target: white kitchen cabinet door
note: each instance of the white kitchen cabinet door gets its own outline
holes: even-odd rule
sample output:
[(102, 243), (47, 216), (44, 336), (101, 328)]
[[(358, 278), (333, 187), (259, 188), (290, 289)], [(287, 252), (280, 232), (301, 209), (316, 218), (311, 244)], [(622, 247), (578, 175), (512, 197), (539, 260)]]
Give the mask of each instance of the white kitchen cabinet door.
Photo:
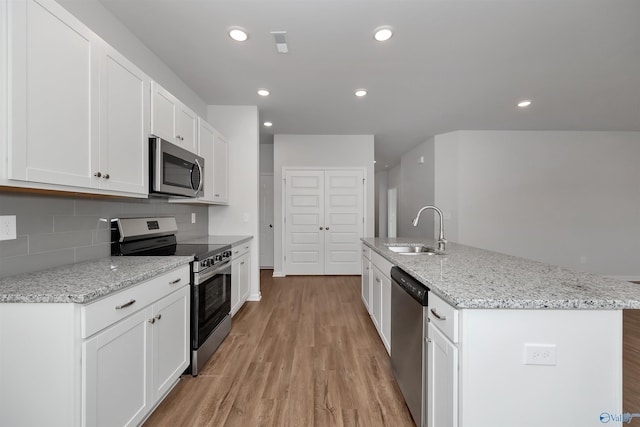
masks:
[(196, 154), (198, 149), (197, 142), (197, 136), (198, 118), (196, 114), (181, 102), (173, 95), (161, 86), (155, 82), (151, 82), (151, 133), (190, 151)]
[(378, 269), (375, 265), (372, 265), (372, 288), (370, 312), (372, 320), (377, 330), (380, 331), (381, 325), (381, 320), (382, 304), (381, 300), (382, 296), (382, 285), (383, 275)]
[(364, 195), (363, 170), (326, 170), (325, 175), (325, 183), (324, 187), (325, 199), (325, 220), (324, 251), (325, 267), (324, 274), (340, 275), (345, 274), (358, 274), (360, 267), (361, 244), (360, 239), (363, 235), (364, 221), (363, 199)]
[(239, 267), (239, 274), (240, 276), (239, 285), (240, 300), (243, 304), (248, 299), (250, 287), (250, 275), (251, 257), (249, 252), (241, 257)]
[(285, 218), (285, 274), (295, 274), (320, 275), (325, 273), (324, 226), (324, 205), (325, 201), (324, 192), (324, 171), (312, 170), (302, 170), (298, 171), (286, 171), (285, 176), (286, 211)]
[(428, 323), (427, 362), (427, 427), (453, 427), (458, 426), (458, 348), (436, 327), (432, 323)]
[(148, 195), (148, 147), (149, 125), (149, 92), (150, 80), (143, 72), (112, 48), (107, 45), (101, 58), (100, 99), (100, 161), (97, 169), (100, 173), (100, 187), (104, 189)]
[(196, 200), (206, 202), (214, 202), (214, 154), (215, 130), (205, 121), (198, 117), (198, 153), (204, 160), (204, 181), (203, 188), (204, 194)]
[(151, 336), (149, 319), (153, 316), (151, 307), (136, 313), (91, 338), (83, 343), (83, 377), (84, 401), (83, 425), (92, 426), (134, 426), (139, 424), (149, 411), (152, 400), (148, 392), (151, 388), (150, 367), (152, 354), (150, 350)]
[(244, 243), (238, 246), (234, 246), (232, 249), (233, 256), (232, 260), (231, 291), (231, 313), (233, 317), (247, 300), (250, 292), (251, 274), (251, 255), (249, 243)]
[(92, 176), (97, 166), (99, 91), (98, 81), (99, 53), (103, 42), (90, 30), (58, 4), (50, 0), (8, 1), (10, 25), (9, 41), (11, 55), (9, 59), (10, 75), (9, 85), (11, 96), (9, 108), (10, 121), (8, 179), (85, 187), (97, 187), (98, 178)]
[(189, 354), (190, 320), (190, 288), (186, 286), (156, 303), (153, 307), (152, 327), (153, 357), (153, 385), (154, 399), (159, 399), (169, 391), (175, 382), (188, 366), (190, 362)]
[(388, 353), (390, 353), (391, 349), (391, 282), (389, 278), (384, 275), (380, 276), (381, 282), (381, 310), (380, 331), (381, 337)]
[(371, 269), (371, 262), (363, 254), (361, 258), (362, 263), (361, 286), (361, 296), (365, 306), (369, 312), (370, 309), (370, 287), (372, 278)]
[(198, 117), (195, 113), (183, 104), (178, 102), (176, 113), (177, 114), (176, 121), (176, 143), (180, 146), (194, 153), (197, 153), (198, 149), (197, 139)]
[(151, 133), (173, 143), (177, 143), (176, 135), (177, 133), (177, 124), (176, 120), (178, 108), (178, 100), (169, 92), (155, 82), (151, 82)]
[(216, 134), (214, 139), (213, 184), (213, 201), (219, 204), (224, 204), (228, 203), (229, 197), (229, 151), (228, 142), (218, 134)]

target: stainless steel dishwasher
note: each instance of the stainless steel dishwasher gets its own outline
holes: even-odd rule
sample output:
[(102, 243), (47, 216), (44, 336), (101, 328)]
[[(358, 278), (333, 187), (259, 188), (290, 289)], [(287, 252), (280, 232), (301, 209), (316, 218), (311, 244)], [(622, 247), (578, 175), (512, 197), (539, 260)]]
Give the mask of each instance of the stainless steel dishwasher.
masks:
[(397, 267), (392, 267), (391, 272), (392, 283), (391, 292), (391, 368), (415, 423), (419, 427), (426, 426), (426, 382), (427, 378), (426, 361), (426, 309), (428, 302), (428, 288)]

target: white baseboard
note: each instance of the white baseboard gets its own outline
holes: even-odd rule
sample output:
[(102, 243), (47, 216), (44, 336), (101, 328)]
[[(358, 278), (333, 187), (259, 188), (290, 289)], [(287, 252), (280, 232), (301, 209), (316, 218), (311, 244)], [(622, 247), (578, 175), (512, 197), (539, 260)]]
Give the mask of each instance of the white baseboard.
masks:
[(280, 271), (274, 271), (272, 275), (272, 277), (286, 277), (286, 274)]
[(247, 301), (261, 301), (261, 292), (260, 292), (256, 294), (250, 294), (248, 298), (247, 297)]

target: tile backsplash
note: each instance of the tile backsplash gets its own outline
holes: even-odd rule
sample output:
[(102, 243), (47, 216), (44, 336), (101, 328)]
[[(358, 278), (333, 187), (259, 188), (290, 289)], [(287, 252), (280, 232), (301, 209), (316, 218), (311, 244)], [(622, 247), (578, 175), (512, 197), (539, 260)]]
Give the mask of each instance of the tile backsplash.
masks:
[[(110, 219), (118, 217), (161, 216), (175, 216), (178, 227), (177, 240), (182, 241), (208, 235), (208, 208), (203, 206), (169, 203), (164, 199), (112, 199), (64, 196), (50, 196), (22, 193), (0, 192), (0, 215), (16, 215), (17, 229), (17, 239), (13, 240), (0, 241), (0, 278), (27, 272), (104, 257), (110, 255)], [(191, 213), (196, 213), (196, 223), (191, 223)]]

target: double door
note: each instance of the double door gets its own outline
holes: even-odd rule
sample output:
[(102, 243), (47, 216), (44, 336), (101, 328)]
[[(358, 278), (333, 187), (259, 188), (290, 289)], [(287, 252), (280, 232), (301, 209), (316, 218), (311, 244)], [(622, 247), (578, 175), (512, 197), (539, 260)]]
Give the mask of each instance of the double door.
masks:
[(290, 170), (285, 172), (285, 217), (284, 222), (285, 242), (284, 261), (285, 273), (289, 275), (360, 274), (361, 269), (360, 242), (364, 228), (364, 172), (360, 170)]

